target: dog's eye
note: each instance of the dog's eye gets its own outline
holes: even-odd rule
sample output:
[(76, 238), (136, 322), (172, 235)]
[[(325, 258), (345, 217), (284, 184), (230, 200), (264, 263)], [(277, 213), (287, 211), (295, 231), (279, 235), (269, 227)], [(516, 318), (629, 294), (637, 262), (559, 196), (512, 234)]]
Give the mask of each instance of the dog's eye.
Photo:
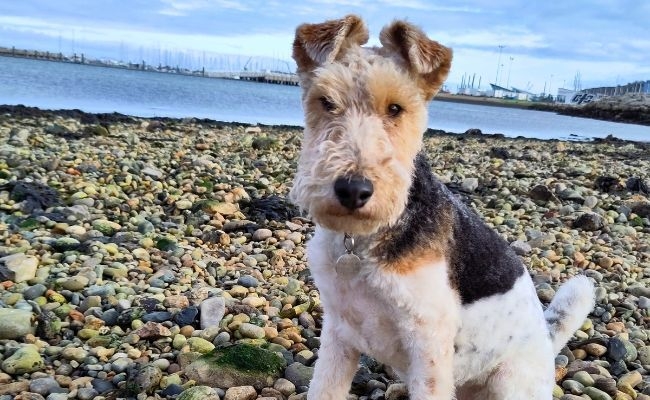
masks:
[(387, 112), (390, 117), (396, 117), (402, 113), (403, 109), (399, 104), (393, 104), (390, 104), (387, 109)]
[(319, 98), (319, 100), (321, 103), (325, 111), (332, 113), (333, 112), (337, 109), (336, 105), (328, 98), (324, 96)]

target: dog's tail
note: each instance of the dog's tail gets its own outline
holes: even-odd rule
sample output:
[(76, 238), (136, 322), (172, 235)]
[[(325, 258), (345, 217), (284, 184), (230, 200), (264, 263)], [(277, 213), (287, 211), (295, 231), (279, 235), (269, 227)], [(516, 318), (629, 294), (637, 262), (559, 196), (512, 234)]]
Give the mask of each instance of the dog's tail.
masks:
[(552, 341), (555, 354), (560, 351), (575, 332), (584, 323), (585, 319), (594, 306), (595, 300), (594, 287), (590, 280), (585, 276), (579, 276), (571, 279), (567, 282), (563, 284), (544, 313)]

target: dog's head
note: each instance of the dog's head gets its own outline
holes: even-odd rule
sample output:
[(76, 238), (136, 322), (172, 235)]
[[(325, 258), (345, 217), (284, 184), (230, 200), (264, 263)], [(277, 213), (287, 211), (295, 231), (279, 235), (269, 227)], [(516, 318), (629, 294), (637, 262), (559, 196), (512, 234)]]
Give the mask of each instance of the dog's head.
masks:
[(427, 104), (439, 90), (449, 71), (452, 57), (451, 50), (428, 38), (419, 28), (402, 21), (395, 21), (382, 30), (380, 36), (381, 47), (361, 47), (368, 41), (368, 30), (358, 16), (348, 16), (342, 19), (316, 24), (305, 24), (297, 28), (293, 51), (303, 92), (303, 106), (305, 110), (305, 135), (291, 197), (299, 206), (309, 212), (316, 223), (337, 231), (360, 234), (369, 234), (395, 222), (403, 211), (407, 201), (413, 167), (413, 161), (420, 148), (427, 121)]

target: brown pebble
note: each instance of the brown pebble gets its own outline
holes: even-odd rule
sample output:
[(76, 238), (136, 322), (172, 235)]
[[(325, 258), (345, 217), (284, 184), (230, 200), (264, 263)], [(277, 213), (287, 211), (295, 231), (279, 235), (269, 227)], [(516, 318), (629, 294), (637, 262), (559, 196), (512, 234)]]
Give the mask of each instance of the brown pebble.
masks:
[(606, 325), (606, 328), (613, 331), (617, 333), (620, 333), (626, 331), (625, 323), (617, 321), (615, 322), (611, 322)]
[(604, 257), (603, 257), (598, 260), (598, 265), (603, 268), (608, 269), (612, 267), (614, 263), (614, 261), (610, 258), (606, 256)]
[(583, 347), (587, 354), (594, 356), (599, 357), (603, 355), (607, 352), (607, 348), (605, 346), (595, 343), (590, 343), (588, 344), (587, 344)]
[(193, 326), (189, 325), (184, 325), (186, 326), (181, 327), (179, 333), (184, 336), (188, 338), (191, 337), (195, 329)]
[(292, 321), (290, 320), (292, 319), (284, 318), (277, 323), (277, 326), (278, 330), (282, 331), (283, 330), (294, 326)]
[(581, 349), (575, 349), (573, 350), (572, 351), (573, 356), (574, 354), (575, 359), (580, 360), (584, 360), (587, 356), (587, 354), (585, 350)]
[(287, 349), (289, 349), (293, 343), (293, 342), (285, 338), (279, 336), (272, 339), (271, 338), (271, 342), (282, 346), (283, 347)]
[(14, 382), (3, 385), (0, 388), (0, 395), (17, 394), (23, 392), (27, 392), (29, 389), (29, 381), (17, 381), (19, 382)]
[(278, 336), (278, 331), (276, 328), (270, 327), (264, 327), (265, 334), (265, 338), (268, 340), (272, 339)]
[(180, 371), (181, 369), (180, 365), (175, 363), (173, 363), (169, 365), (166, 372), (170, 374), (173, 374)]

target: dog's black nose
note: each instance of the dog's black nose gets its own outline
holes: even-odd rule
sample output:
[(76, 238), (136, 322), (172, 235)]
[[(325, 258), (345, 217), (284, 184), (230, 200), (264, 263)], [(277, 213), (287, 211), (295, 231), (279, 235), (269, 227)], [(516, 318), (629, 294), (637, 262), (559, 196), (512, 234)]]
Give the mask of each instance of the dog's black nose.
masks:
[(341, 205), (351, 210), (355, 210), (364, 206), (373, 194), (373, 186), (371, 181), (361, 176), (355, 175), (350, 176), (344, 176), (337, 179), (334, 184), (334, 191)]

